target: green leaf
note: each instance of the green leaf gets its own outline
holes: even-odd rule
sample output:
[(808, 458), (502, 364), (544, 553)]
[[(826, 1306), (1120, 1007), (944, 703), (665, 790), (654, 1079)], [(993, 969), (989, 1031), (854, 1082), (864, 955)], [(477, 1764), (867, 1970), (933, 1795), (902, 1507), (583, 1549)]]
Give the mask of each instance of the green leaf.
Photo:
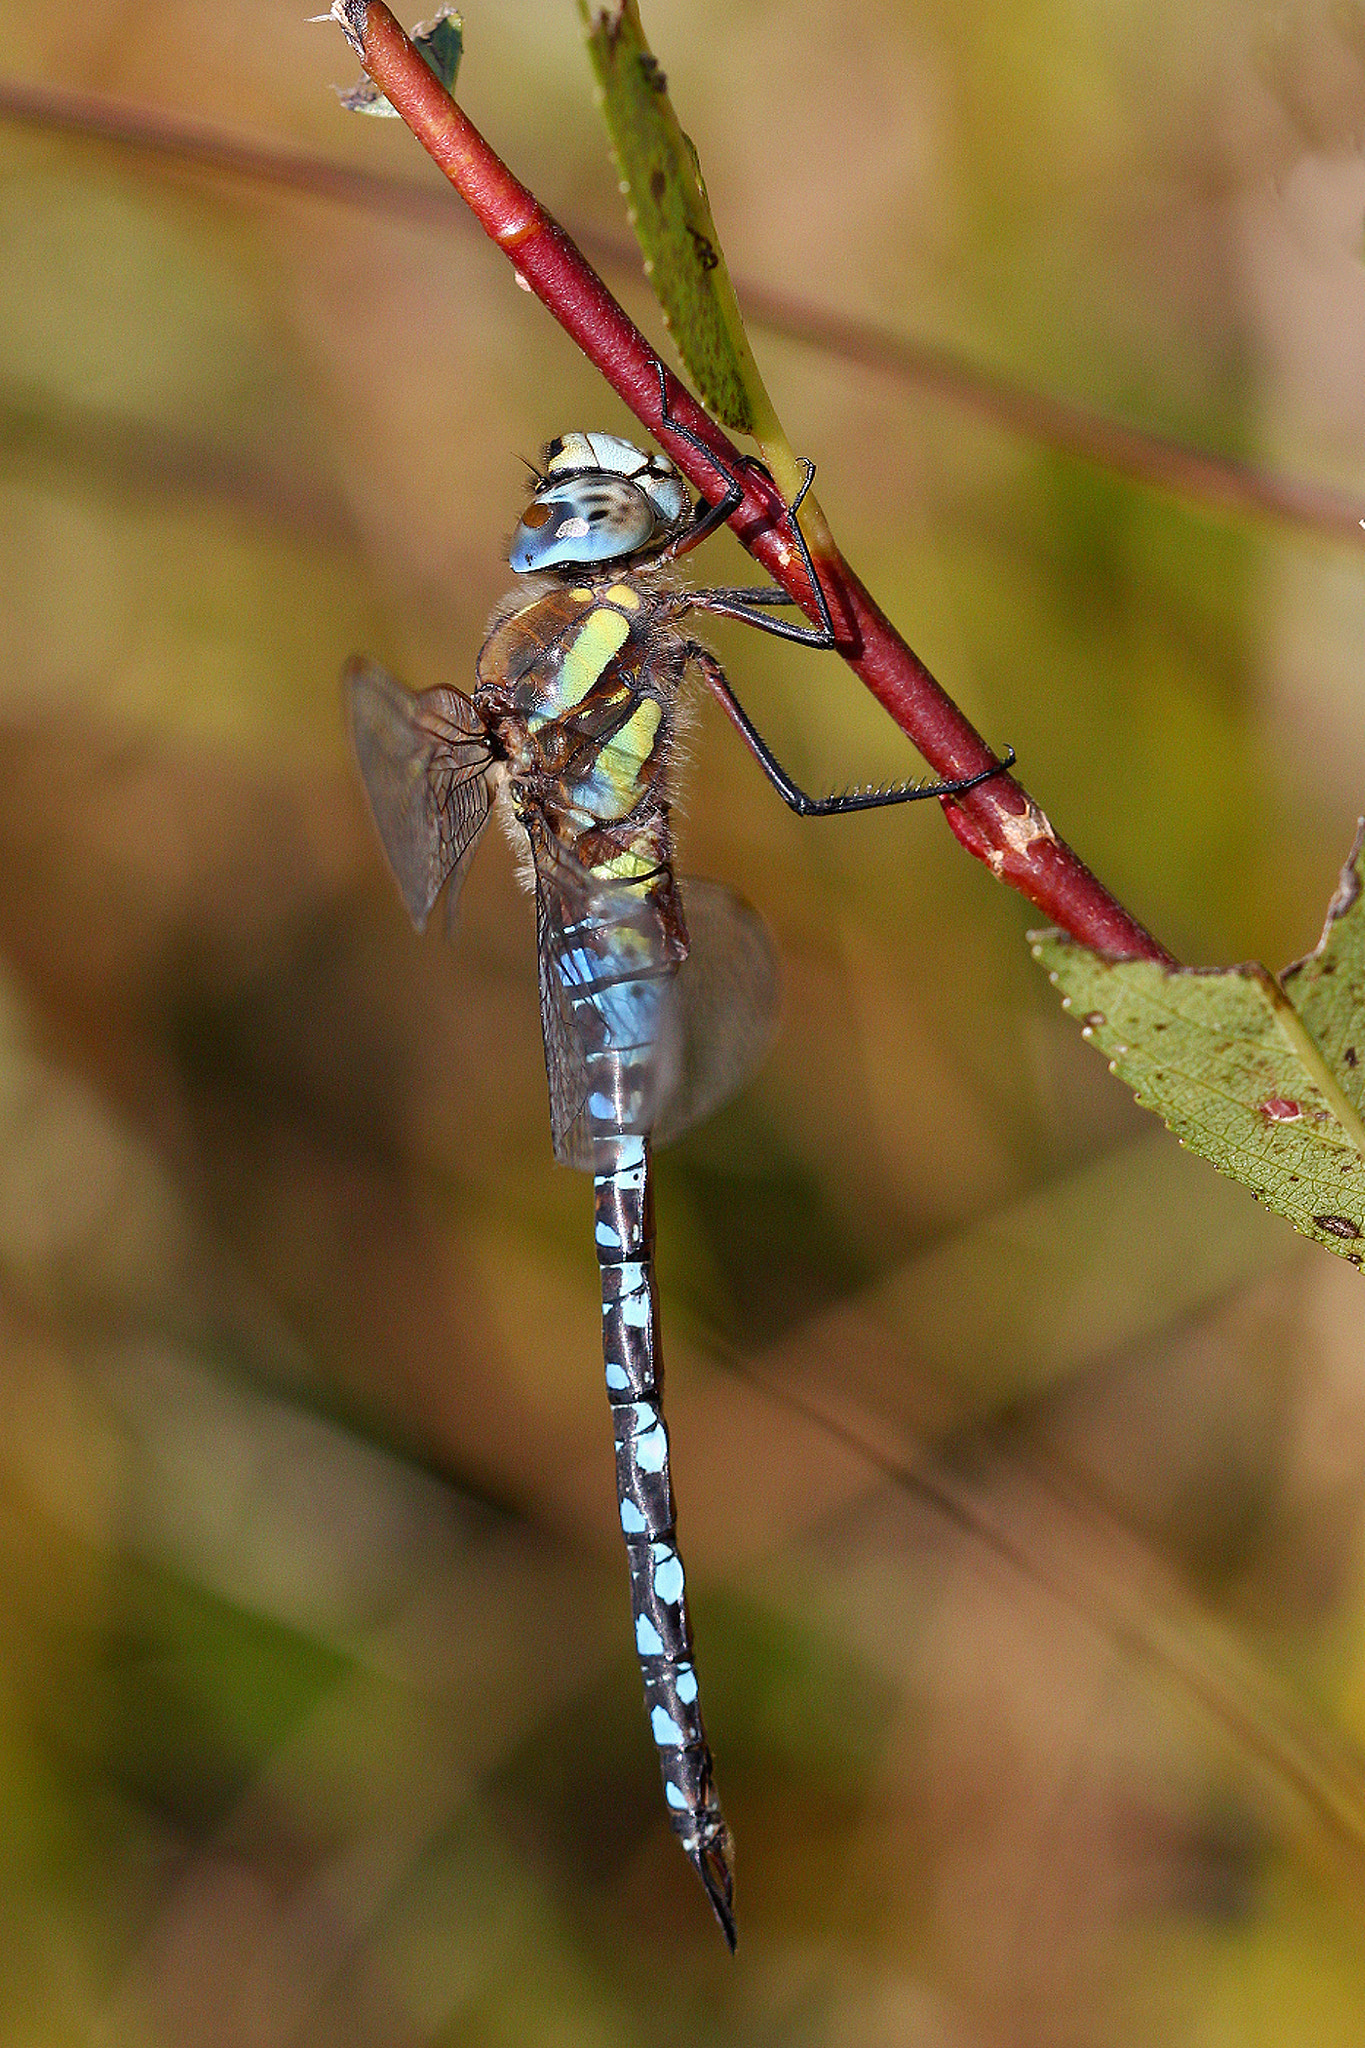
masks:
[(636, 0), (626, 0), (592, 19), (589, 0), (578, 1), (633, 229), (644, 253), (646, 270), (676, 344), (711, 413), (729, 429), (760, 435), (771, 409), (749, 346), (709, 205), (695, 149), (681, 128), (667, 95), (666, 80), (645, 39)]
[(1089, 1038), (1143, 1105), (1161, 1115), (1183, 1144), (1244, 1185), (1303, 1233), (1359, 1267), (1365, 1252), (1365, 904), (1361, 867), (1365, 828), (1362, 821), (1316, 948), (1277, 977), (1256, 963), (1223, 969), (1172, 969), (1147, 961), (1110, 962), (1056, 930), (1032, 935), (1033, 950)]
[[(452, 7), (442, 6), (431, 22), (418, 24), (411, 33), (411, 39), (428, 67), (449, 93), (453, 94), (462, 52), (462, 18)], [(397, 117), (395, 110), (373, 81), (365, 77), (355, 88), (339, 94), (342, 107), (348, 111), (375, 116)]]

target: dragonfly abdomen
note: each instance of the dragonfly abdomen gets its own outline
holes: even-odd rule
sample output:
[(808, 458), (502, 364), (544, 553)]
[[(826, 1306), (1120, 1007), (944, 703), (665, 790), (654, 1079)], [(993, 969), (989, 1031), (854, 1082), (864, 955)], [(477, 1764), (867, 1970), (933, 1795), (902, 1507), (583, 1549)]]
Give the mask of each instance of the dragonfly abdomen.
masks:
[(714, 1787), (712, 1762), (701, 1713), (681, 1559), (676, 1541), (667, 1431), (662, 1412), (662, 1366), (653, 1261), (653, 1229), (649, 1150), (646, 1138), (621, 1136), (600, 1141), (601, 1164), (594, 1178), (595, 1233), (602, 1280), (603, 1341), (607, 1391), (613, 1414), (618, 1502), (629, 1566), (635, 1635), (648, 1712), (672, 1825), (704, 1884), (730, 1946), (735, 1944), (729, 1835)]

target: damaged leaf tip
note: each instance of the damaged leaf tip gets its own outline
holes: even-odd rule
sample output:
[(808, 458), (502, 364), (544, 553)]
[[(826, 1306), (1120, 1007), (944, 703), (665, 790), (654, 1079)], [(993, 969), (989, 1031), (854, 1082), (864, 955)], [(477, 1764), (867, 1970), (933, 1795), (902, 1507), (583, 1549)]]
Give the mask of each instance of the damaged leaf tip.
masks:
[(368, 8), (367, 0), (332, 0), (332, 4), (327, 14), (309, 19), (315, 22), (334, 21), (340, 26), (357, 58), (363, 62), (364, 52), (364, 38)]
[[(462, 53), (463, 18), (450, 6), (442, 6), (432, 20), (415, 26), (411, 33), (411, 40), (427, 67), (449, 93), (453, 94)], [(373, 116), (396, 117), (396, 110), (372, 80), (365, 78), (355, 87), (338, 95), (344, 110)], [(364, 0), (336, 0), (336, 6), (360, 16), (362, 35), (366, 10)], [(354, 47), (363, 58), (362, 46), (351, 38)]]
[(1085, 1033), (1144, 1106), (1160, 1114), (1183, 1144), (1244, 1185), (1306, 1235), (1359, 1267), (1365, 1228), (1365, 902), (1361, 870), (1365, 835), (1358, 831), (1316, 948), (1277, 977), (1256, 963), (1223, 969), (1177, 969), (1146, 961), (1110, 962), (1059, 932), (1032, 935), (1034, 952), (1070, 1009), (1084, 1016)]

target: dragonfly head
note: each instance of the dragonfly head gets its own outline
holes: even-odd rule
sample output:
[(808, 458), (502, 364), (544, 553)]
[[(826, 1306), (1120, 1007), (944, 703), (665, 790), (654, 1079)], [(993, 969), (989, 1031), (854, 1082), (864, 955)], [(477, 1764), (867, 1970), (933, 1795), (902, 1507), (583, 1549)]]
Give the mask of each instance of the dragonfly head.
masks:
[(662, 453), (646, 454), (625, 440), (603, 433), (572, 432), (547, 444), (532, 501), (514, 535), (509, 552), (510, 566), (519, 573), (624, 562), (655, 553), (685, 527), (691, 515), (691, 501), (681, 476)]

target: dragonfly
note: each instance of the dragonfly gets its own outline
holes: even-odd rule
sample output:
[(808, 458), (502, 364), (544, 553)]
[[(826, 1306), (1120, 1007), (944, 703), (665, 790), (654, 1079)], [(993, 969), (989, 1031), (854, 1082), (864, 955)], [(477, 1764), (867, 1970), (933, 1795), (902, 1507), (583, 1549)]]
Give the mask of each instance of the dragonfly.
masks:
[(364, 656), (349, 663), (344, 685), (356, 754), (383, 847), (414, 925), (422, 930), (444, 889), (449, 925), (472, 854), (495, 807), (510, 825), (535, 902), (540, 998), (554, 1156), (592, 1175), (606, 1385), (614, 1426), (618, 1505), (628, 1562), (636, 1647), (669, 1819), (734, 1951), (733, 1853), (703, 1719), (673, 1498), (655, 1270), (651, 1151), (710, 1113), (754, 1073), (775, 1030), (778, 982), (772, 946), (759, 915), (728, 888), (674, 874), (671, 817), (680, 695), (694, 670), (720, 700), (777, 791), (800, 815), (827, 815), (964, 792), (986, 776), (812, 798), (789, 778), (743, 711), (713, 653), (685, 629), (693, 612), (732, 617), (807, 646), (832, 647), (834, 628), (796, 516), (814, 469), (785, 515), (819, 601), (818, 626), (772, 616), (794, 600), (777, 587), (707, 589), (684, 583), (675, 563), (728, 518), (743, 496), (739, 478), (716, 462), (722, 488), (694, 502), (673, 463), (610, 433), (574, 431), (548, 443), (508, 556), (520, 581), (495, 612), (476, 664), (473, 694), (442, 686), (416, 695)]

